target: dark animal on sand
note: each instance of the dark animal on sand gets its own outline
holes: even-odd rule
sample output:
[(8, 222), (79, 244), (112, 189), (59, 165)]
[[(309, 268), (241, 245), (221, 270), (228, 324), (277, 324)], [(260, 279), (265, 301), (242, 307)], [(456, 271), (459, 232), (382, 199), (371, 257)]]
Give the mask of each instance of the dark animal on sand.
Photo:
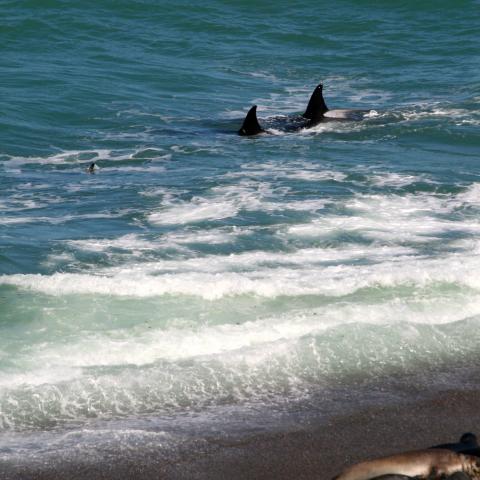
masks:
[[(374, 478), (370, 480), (415, 480), (419, 477), (412, 477), (404, 475), (392, 474), (387, 475), (383, 475), (378, 477), (374, 477)], [(469, 476), (463, 472), (455, 472), (454, 474), (447, 476), (443, 476), (441, 480), (471, 480)]]
[(454, 480), (464, 480), (465, 476), (472, 480), (480, 480), (480, 460), (475, 457), (454, 452), (447, 449), (428, 449), (402, 453), (359, 463), (348, 468), (338, 475), (334, 480), (370, 480), (387, 476), (389, 480), (404, 480), (404, 477), (414, 477), (427, 480), (440, 480), (455, 475)]
[(436, 445), (429, 448), (436, 449), (447, 449), (459, 453), (480, 457), (480, 447), (478, 443), (476, 435), (472, 433), (468, 432), (462, 435), (457, 443), (449, 443)]
[[(278, 127), (286, 131), (292, 131), (311, 128), (322, 122), (331, 121), (335, 121), (362, 120), (371, 110), (346, 109), (340, 109), (330, 110), (327, 106), (323, 97), (323, 85), (319, 84), (315, 89), (311, 96), (305, 112), (301, 115), (290, 116), (285, 125), (278, 124)], [(255, 104), (248, 112), (238, 133), (243, 136), (250, 136), (267, 132), (259, 123), (256, 113), (257, 107)]]

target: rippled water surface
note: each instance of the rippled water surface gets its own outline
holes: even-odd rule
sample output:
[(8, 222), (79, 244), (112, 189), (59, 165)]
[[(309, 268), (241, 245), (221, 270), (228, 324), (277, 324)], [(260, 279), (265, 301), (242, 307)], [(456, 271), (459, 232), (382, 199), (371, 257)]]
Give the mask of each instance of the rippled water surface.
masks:
[[(348, 382), (365, 381), (447, 365), (463, 365), (478, 357), (480, 314), (480, 113), (479, 2), (340, 2), (333, 8), (325, 2), (279, 2), (265, 7), (245, 0), (230, 6), (214, 0), (202, 4), (111, 1), (73, 3), (53, 0), (46, 2), (2, 2), (1, 10), (0, 228), (0, 458), (10, 460), (110, 442), (142, 441), (174, 445), (178, 438), (210, 428), (236, 429), (259, 424), (254, 412), (283, 410), (287, 404), (314, 401), (320, 415), (351, 404)], [(267, 124), (275, 116), (302, 112), (313, 89), (321, 81), (329, 107), (374, 109), (362, 122), (330, 122), (305, 130), (246, 138), (235, 135), (249, 106), (257, 103), (260, 121)], [(372, 401), (366, 391), (354, 404)], [(85, 172), (91, 161), (97, 163), (94, 175)]]

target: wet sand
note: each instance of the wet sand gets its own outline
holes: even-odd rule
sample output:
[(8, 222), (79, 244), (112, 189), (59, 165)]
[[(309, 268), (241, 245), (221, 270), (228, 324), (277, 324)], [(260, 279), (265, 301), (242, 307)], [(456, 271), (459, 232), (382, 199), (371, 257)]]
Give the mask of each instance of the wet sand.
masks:
[(85, 463), (78, 459), (67, 464), (37, 466), (33, 469), (27, 469), (23, 466), (3, 466), (0, 476), (1, 480), (53, 480), (142, 479), (192, 480), (249, 479), (264, 480), (295, 479), (299, 480), (330, 479), (344, 467), (361, 460), (408, 450), (424, 448), (439, 443), (457, 441), (461, 434), (468, 431), (480, 433), (480, 390), (450, 390), (401, 404), (363, 409), (353, 414), (332, 417), (325, 423), (321, 422), (293, 430), (272, 434), (251, 435), (229, 441), (221, 438), (210, 438), (201, 448), (177, 453), (167, 460), (156, 458), (154, 451), (142, 452), (132, 458), (115, 457), (115, 452), (101, 463)]

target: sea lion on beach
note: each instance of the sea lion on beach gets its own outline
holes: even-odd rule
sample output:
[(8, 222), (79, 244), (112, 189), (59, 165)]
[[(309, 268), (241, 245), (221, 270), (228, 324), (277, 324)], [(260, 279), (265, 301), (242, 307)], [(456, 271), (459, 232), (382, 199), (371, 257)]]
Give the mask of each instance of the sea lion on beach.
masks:
[(415, 477), (406, 476), (408, 475), (390, 474), (385, 474), (387, 475), (382, 475), (369, 480), (411, 480)]
[(447, 449), (459, 453), (480, 457), (480, 447), (478, 443), (476, 435), (470, 432), (467, 432), (462, 435), (457, 443), (449, 443), (437, 445), (428, 448), (435, 449)]
[[(393, 474), (383, 475), (369, 480), (415, 480), (419, 477), (412, 477), (404, 475)], [(447, 476), (442, 477), (442, 480), (471, 480), (469, 476), (463, 472), (455, 472), (453, 475)]]
[[(323, 97), (323, 84), (319, 84), (315, 89), (311, 96), (305, 112), (301, 115), (295, 115), (285, 118), (279, 119), (271, 126), (274, 128), (279, 128), (285, 131), (293, 131), (307, 128), (311, 128), (322, 122), (331, 121), (349, 121), (361, 120), (372, 110), (348, 109), (338, 109), (330, 110), (327, 106)], [(251, 136), (267, 132), (260, 125), (256, 114), (257, 106), (255, 105), (250, 108), (238, 133), (240, 136)]]
[(475, 457), (453, 452), (447, 449), (427, 449), (425, 450), (412, 451), (359, 463), (348, 468), (333, 479), (336, 480), (370, 480), (379, 477), (395, 475), (413, 477), (432, 480), (448, 477), (457, 473), (462, 473), (469, 477), (470, 480), (480, 480), (480, 460)]

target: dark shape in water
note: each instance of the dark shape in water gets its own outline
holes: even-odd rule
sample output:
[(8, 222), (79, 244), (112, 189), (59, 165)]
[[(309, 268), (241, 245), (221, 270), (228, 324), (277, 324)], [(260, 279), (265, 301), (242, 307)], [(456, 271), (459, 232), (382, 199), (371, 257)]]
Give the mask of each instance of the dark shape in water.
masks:
[(257, 105), (253, 105), (245, 117), (243, 124), (238, 133), (243, 136), (251, 135), (255, 135), (264, 131), (259, 124), (256, 114)]
[(329, 111), (327, 106), (323, 97), (323, 85), (319, 84), (315, 89), (312, 94), (303, 117), (313, 122), (320, 122), (324, 119), (324, 114)]
[[(323, 97), (323, 84), (319, 84), (315, 89), (311, 96), (305, 112), (301, 115), (295, 115), (288, 118), (286, 125), (275, 125), (285, 131), (293, 131), (313, 127), (321, 122), (332, 121), (362, 120), (365, 114), (372, 110), (346, 109), (342, 109), (330, 110), (327, 106)], [(251, 136), (266, 132), (259, 123), (256, 114), (257, 105), (255, 105), (248, 112), (238, 133), (243, 136)]]
[(95, 172), (95, 166), (96, 166), (95, 162), (92, 162), (87, 169), (87, 172), (91, 174), (94, 174)]

